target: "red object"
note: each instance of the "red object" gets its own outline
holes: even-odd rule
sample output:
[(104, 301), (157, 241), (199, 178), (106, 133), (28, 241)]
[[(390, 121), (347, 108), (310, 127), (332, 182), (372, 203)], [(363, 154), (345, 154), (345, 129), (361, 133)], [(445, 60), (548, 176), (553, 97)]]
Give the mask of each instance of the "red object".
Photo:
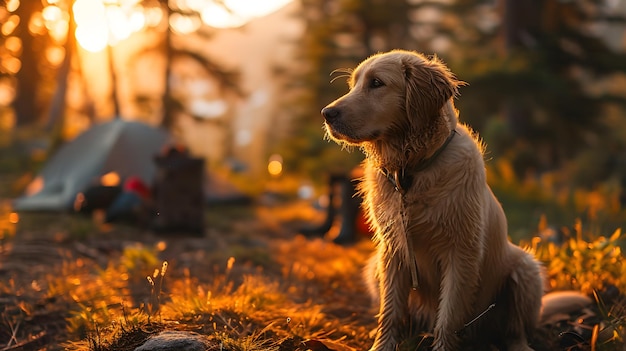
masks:
[(364, 235), (369, 236), (373, 235), (373, 232), (370, 227), (365, 216), (364, 212), (361, 210), (359, 210), (358, 214), (355, 221), (355, 225), (358, 233), (360, 233)]
[(129, 192), (133, 192), (137, 194), (142, 198), (146, 198), (150, 197), (150, 189), (139, 177), (133, 176), (127, 179), (124, 184), (124, 191)]

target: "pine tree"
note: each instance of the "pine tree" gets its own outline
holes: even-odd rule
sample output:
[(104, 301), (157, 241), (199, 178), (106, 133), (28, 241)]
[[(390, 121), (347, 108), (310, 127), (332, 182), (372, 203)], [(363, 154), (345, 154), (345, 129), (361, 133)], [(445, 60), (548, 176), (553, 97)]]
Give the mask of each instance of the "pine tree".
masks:
[[(474, 30), (474, 40), (454, 43), (455, 48), (465, 50), (462, 59), (454, 62), (461, 77), (471, 84), (462, 90), (462, 98), (458, 104), (463, 114), (474, 127), (485, 130), (495, 157), (501, 155), (511, 157), (518, 175), (523, 176), (530, 171), (539, 172), (562, 167), (602, 140), (610, 128), (606, 123), (605, 114), (610, 106), (626, 107), (626, 97), (613, 91), (594, 92), (592, 87), (621, 73), (626, 72), (626, 56), (624, 52), (610, 47), (600, 33), (592, 28), (609, 23), (626, 23), (626, 19), (615, 14), (596, 2), (582, 1), (533, 0), (527, 1), (503, 0), (490, 10), (499, 12), (500, 22), (489, 31)], [(479, 1), (458, 1), (468, 6), (464, 10), (477, 11), (486, 7)], [(605, 170), (582, 182), (588, 185), (601, 180), (611, 171)], [(458, 12), (460, 18), (477, 18)], [(599, 167), (613, 167), (608, 163)]]
[(323, 121), (319, 111), (326, 105), (347, 92), (346, 78), (331, 74), (337, 69), (351, 69), (368, 56), (379, 51), (386, 51), (394, 48), (405, 47), (411, 40), (409, 29), (410, 20), (408, 16), (411, 5), (402, 0), (385, 1), (381, 0), (303, 0), (301, 15), (306, 24), (305, 35), (301, 43), (298, 60), (305, 63), (299, 72), (293, 72), (292, 85), (301, 92), (287, 104), (294, 109), (295, 122), (292, 128), (291, 137), (278, 147), (288, 168), (308, 175), (315, 179), (324, 179), (323, 175), (329, 172), (338, 172), (347, 173), (361, 161), (362, 157), (360, 152), (347, 153), (334, 144), (324, 140)]

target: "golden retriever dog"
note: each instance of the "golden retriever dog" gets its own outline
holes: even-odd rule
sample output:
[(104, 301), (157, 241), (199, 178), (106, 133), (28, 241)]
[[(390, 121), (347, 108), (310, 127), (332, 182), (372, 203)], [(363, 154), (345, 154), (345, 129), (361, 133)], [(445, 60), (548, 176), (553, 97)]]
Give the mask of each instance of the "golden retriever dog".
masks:
[(470, 349), (531, 350), (526, 339), (535, 328), (539, 318), (543, 288), (540, 265), (531, 255), (508, 240), (506, 219), (503, 210), (487, 184), (482, 144), (475, 133), (459, 122), (453, 100), (462, 84), (439, 59), (408, 51), (396, 50), (371, 56), (350, 73), (348, 93), (326, 106), (322, 111), (328, 136), (340, 144), (359, 146), (365, 154), (364, 174), (360, 187), (377, 248), (364, 274), (379, 305), (378, 324), (372, 351), (395, 351), (412, 326), (434, 333), (433, 350), (452, 351)]

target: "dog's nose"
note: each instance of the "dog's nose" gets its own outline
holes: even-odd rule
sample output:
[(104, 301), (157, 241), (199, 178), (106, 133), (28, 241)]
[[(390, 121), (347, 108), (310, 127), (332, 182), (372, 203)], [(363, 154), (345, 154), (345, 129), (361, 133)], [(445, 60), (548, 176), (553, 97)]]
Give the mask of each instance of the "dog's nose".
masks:
[(326, 120), (330, 120), (338, 118), (340, 115), (340, 110), (336, 108), (332, 107), (324, 107), (321, 112), (324, 117)]

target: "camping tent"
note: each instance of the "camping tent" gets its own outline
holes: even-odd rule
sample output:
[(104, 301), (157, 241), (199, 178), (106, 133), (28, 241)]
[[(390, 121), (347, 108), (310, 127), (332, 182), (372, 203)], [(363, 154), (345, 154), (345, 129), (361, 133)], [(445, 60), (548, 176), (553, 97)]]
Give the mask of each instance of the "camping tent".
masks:
[(163, 130), (141, 123), (115, 119), (115, 120), (94, 126), (70, 142), (62, 146), (47, 163), (34, 182), (38, 182), (39, 190), (33, 194), (27, 194), (15, 200), (13, 204), (15, 210), (64, 210), (71, 209), (77, 194), (86, 190), (89, 186), (98, 184), (101, 176), (114, 171), (122, 180), (134, 175), (142, 179), (147, 184), (151, 184), (156, 170), (154, 158), (169, 140), (169, 134)]

